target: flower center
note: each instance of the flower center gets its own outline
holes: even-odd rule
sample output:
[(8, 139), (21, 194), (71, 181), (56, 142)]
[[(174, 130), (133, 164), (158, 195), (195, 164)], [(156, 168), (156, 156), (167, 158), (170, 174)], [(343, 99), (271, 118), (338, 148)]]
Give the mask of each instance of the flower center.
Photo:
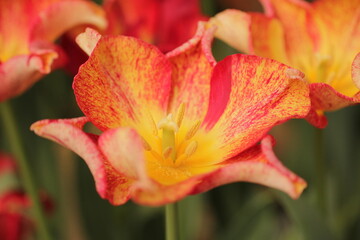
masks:
[(193, 155), (196, 151), (198, 147), (198, 142), (192, 139), (198, 131), (201, 124), (200, 120), (194, 122), (188, 129), (185, 136), (179, 136), (178, 132), (182, 125), (185, 113), (185, 105), (181, 104), (174, 119), (173, 114), (169, 114), (164, 118), (159, 121), (157, 125), (150, 114), (150, 120), (152, 123), (152, 133), (157, 139), (161, 139), (161, 151), (155, 148), (144, 139), (143, 140), (144, 149), (149, 152), (158, 160), (168, 162), (170, 159), (172, 163), (178, 165), (179, 163)]

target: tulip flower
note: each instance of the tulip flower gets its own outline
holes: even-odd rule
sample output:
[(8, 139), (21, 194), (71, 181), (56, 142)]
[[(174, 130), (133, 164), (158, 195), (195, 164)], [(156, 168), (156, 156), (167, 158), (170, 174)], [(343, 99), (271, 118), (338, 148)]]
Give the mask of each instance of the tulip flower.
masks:
[(199, 0), (169, 0), (165, 1), (157, 0), (135, 0), (131, 1), (121, 0), (105, 0), (103, 5), (106, 12), (109, 25), (104, 34), (111, 34), (116, 35), (120, 34), (139, 38), (145, 41), (157, 45), (164, 53), (172, 50), (191, 38), (196, 31), (198, 21), (206, 19), (201, 13)]
[(0, 0), (0, 101), (16, 96), (22, 93), (31, 86), (45, 74), (49, 73), (51, 70), (64, 64), (64, 53), (53, 42), (62, 34), (73, 28), (88, 25), (104, 28), (106, 27), (106, 21), (103, 15), (102, 9), (90, 1), (76, 0), (41, 0), (37, 1), (21, 0), (12, 1)]
[[(186, 41), (191, 38), (196, 31), (198, 21), (207, 19), (201, 12), (199, 0), (168, 0), (164, 1), (156, 0), (134, 0), (130, 1), (124, 0), (103, 0), (103, 7), (105, 11), (108, 24), (106, 29), (100, 32), (105, 35), (123, 35), (136, 37), (155, 45), (163, 52), (168, 52), (179, 46)], [(78, 72), (79, 66), (89, 58), (74, 42), (72, 38), (62, 38), (61, 46), (64, 48), (70, 60), (65, 68), (74, 75)]]
[[(0, 239), (5, 240), (21, 240), (28, 239), (34, 234), (35, 226), (31, 218), (30, 212), (31, 204), (30, 198), (20, 189), (16, 173), (16, 165), (14, 160), (9, 156), (0, 152)], [(52, 202), (47, 195), (42, 194), (42, 202), (48, 212), (52, 211)]]
[(357, 66), (360, 62), (360, 57), (354, 58), (360, 50), (360, 0), (341, 1), (331, 0), (317, 0), (311, 3), (300, 0), (261, 0), (265, 10), (265, 14), (257, 13), (246, 13), (236, 10), (226, 10), (213, 17), (212, 22), (219, 27), (216, 36), (242, 52), (253, 54), (274, 59), (284, 63), (305, 73), (305, 78), (309, 83), (310, 93), (312, 104), (307, 120), (316, 127), (323, 128), (328, 124), (323, 112), (336, 110), (360, 102), (360, 79)]
[[(227, 183), (242, 181), (254, 182), (282, 190), (294, 198), (298, 198), (306, 185), (305, 181), (284, 167), (274, 154), (272, 148), (274, 141), (267, 133), (273, 126), (292, 118), (305, 117), (310, 107), (308, 87), (300, 72), (273, 60), (240, 54), (230, 56), (217, 63), (213, 58), (210, 49), (214, 28), (200, 24), (196, 35), (185, 44), (165, 55), (155, 47), (135, 38), (123, 36), (101, 36), (90, 30), (78, 37), (78, 42), (90, 56), (88, 61), (82, 65), (74, 79), (73, 86), (78, 105), (86, 116), (72, 119), (42, 120), (35, 123), (30, 127), (36, 134), (54, 141), (72, 150), (84, 159), (94, 177), (98, 194), (115, 205), (123, 204), (130, 199), (143, 205), (161, 205), (177, 201), (190, 194), (197, 194)], [(89, 122), (96, 126), (102, 133), (98, 135), (84, 131), (83, 126)]]

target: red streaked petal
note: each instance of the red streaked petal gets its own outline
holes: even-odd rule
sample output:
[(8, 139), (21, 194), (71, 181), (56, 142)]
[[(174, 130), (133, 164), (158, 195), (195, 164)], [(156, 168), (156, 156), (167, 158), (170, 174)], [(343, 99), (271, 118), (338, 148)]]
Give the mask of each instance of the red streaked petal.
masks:
[(257, 13), (251, 13), (251, 25), (250, 23), (251, 40), (253, 48), (254, 49), (253, 54), (264, 57), (275, 59), (280, 62), (288, 64), (289, 62), (287, 56), (286, 49), (286, 45), (284, 37), (285, 33), (280, 21), (275, 18), (265, 16), (261, 14)]
[(206, 19), (201, 13), (199, 0), (168, 0), (164, 1), (154, 0), (132, 0), (131, 2), (122, 0), (104, 0), (104, 8), (107, 14), (109, 25), (106, 34), (116, 35), (120, 34), (135, 37), (156, 45), (163, 52), (167, 52), (179, 46), (192, 37), (196, 30), (198, 21)]
[(120, 173), (129, 178), (136, 179), (142, 179), (146, 178), (144, 152), (144, 150), (141, 137), (137, 133), (134, 129), (126, 128), (117, 128), (115, 129), (110, 129), (105, 132), (100, 136), (99, 141), (99, 146), (106, 158), (113, 167)]
[(138, 203), (143, 205), (154, 206), (159, 206), (171, 203), (178, 201), (187, 196), (191, 193), (196, 185), (201, 181), (200, 176), (196, 176), (180, 183), (168, 186), (160, 185), (153, 181), (151, 187), (140, 187), (133, 190), (132, 196), (132, 200)]
[(101, 7), (90, 1), (68, 1), (59, 1), (50, 5), (46, 10), (41, 13), (41, 16), (35, 24), (35, 26), (32, 30), (31, 41), (45, 41), (52, 42), (65, 32), (77, 26), (85, 25), (88, 26), (93, 26), (99, 29), (105, 29), (106, 25), (105, 14)]
[(96, 126), (103, 130), (120, 126), (130, 126), (135, 121), (142, 117), (141, 116), (149, 107), (166, 111), (171, 85), (171, 67), (169, 62), (161, 52), (155, 47), (135, 38), (122, 36), (113, 37), (109, 36), (105, 36), (100, 39), (91, 55), (86, 63), (81, 66), (79, 73), (75, 76), (73, 86), (77, 101), (80, 108), (91, 120)]
[(275, 17), (279, 19), (283, 27), (284, 33), (285, 33), (286, 49), (289, 61), (294, 66), (305, 66), (309, 64), (309, 56), (313, 55), (314, 51), (318, 49), (319, 45), (319, 33), (315, 29), (315, 21), (311, 12), (311, 5), (305, 1), (293, 0), (263, 0), (264, 4), (267, 8), (267, 12), (272, 15), (269, 17)]
[(102, 154), (97, 145), (97, 140), (98, 136), (83, 132), (82, 128), (87, 121), (88, 123), (88, 118), (84, 117), (79, 117), (81, 118), (50, 120), (43, 120), (32, 124), (31, 129), (38, 135), (56, 142), (73, 151), (81, 157), (82, 157), (88, 166), (95, 180), (97, 191), (101, 197), (109, 200), (112, 204), (117, 205), (125, 203), (130, 197), (130, 191), (133, 181), (125, 176), (117, 172)]
[(214, 28), (205, 29), (205, 23), (199, 23), (198, 30), (195, 36), (180, 47), (174, 50), (166, 55), (172, 64), (172, 89), (169, 112), (171, 112), (177, 109), (182, 102), (186, 105), (186, 119), (194, 120), (203, 119), (207, 108), (210, 89), (210, 82), (213, 65), (216, 64), (211, 52), (211, 43), (212, 41)]
[(163, 52), (167, 52), (179, 46), (184, 43), (193, 36), (196, 31), (199, 21), (204, 21), (208, 18), (201, 14), (200, 0), (168, 0), (161, 2), (161, 16), (158, 20), (158, 27), (155, 35), (157, 38), (155, 43)]
[(276, 157), (272, 150), (272, 138), (268, 136), (261, 141), (261, 145), (257, 145), (249, 149), (237, 156), (223, 163), (220, 169), (204, 177), (199, 185), (194, 190), (193, 194), (204, 192), (218, 186), (234, 182), (243, 181), (260, 184), (280, 190), (286, 193), (291, 197), (295, 199), (299, 197), (306, 186), (306, 182), (285, 167), (283, 165)]
[(360, 53), (358, 53), (355, 58), (352, 64), (351, 72), (352, 76), (352, 79), (357, 88), (359, 88), (360, 90)]
[(233, 157), (257, 142), (275, 125), (285, 121), (291, 118), (298, 118), (305, 117), (310, 108), (309, 91), (307, 84), (302, 78), (303, 74), (300, 72), (274, 60), (247, 55), (236, 54), (228, 57), (218, 63), (214, 69), (211, 85), (210, 100), (209, 108), (204, 123), (207, 129), (214, 128), (220, 135), (221, 142), (227, 153), (227, 158)]
[(154, 42), (156, 28), (160, 14), (160, 9), (161, 3), (156, 0), (134, 0), (130, 1), (118, 0), (104, 0), (103, 6), (106, 12), (107, 19), (109, 24), (105, 34), (114, 35), (123, 35), (136, 37), (141, 39), (150, 43)]
[(312, 104), (312, 108), (316, 110), (333, 111), (348, 106), (353, 105), (360, 102), (359, 94), (355, 95), (351, 97), (346, 96), (337, 91), (331, 86), (325, 83), (313, 83), (309, 85), (310, 89), (310, 95)]
[[(321, 38), (321, 46), (325, 51), (330, 52), (336, 51), (341, 56), (337, 56), (343, 61), (344, 56), (350, 55), (352, 57), (358, 52), (360, 51), (359, 41), (360, 35), (360, 0), (354, 0), (341, 1), (333, 0), (317, 0), (312, 3), (311, 6), (313, 10), (313, 15), (317, 22), (319, 31)], [(335, 45), (337, 49), (333, 49)], [(339, 49), (338, 52), (335, 50)]]
[(30, 87), (44, 75), (50, 72), (54, 61), (58, 57), (58, 53), (53, 50), (48, 50), (38, 54), (16, 56), (3, 63), (0, 64), (0, 102), (12, 97), (16, 96), (22, 93)]
[(82, 127), (89, 121), (86, 117), (79, 117), (81, 118), (50, 120), (42, 120), (32, 124), (30, 129), (40, 136), (52, 140), (73, 151), (85, 160), (95, 180), (98, 193), (103, 197), (105, 197), (106, 188), (105, 171), (103, 164), (103, 157), (97, 146), (96, 141), (92, 136), (82, 131)]
[(327, 125), (327, 120), (324, 114), (324, 111), (334, 111), (344, 107), (360, 103), (360, 95), (359, 91), (355, 96), (351, 97), (344, 95), (337, 91), (331, 86), (325, 83), (313, 83), (309, 85), (310, 91), (311, 104), (312, 104), (311, 110), (306, 118), (307, 121), (316, 127), (321, 128), (325, 128)]

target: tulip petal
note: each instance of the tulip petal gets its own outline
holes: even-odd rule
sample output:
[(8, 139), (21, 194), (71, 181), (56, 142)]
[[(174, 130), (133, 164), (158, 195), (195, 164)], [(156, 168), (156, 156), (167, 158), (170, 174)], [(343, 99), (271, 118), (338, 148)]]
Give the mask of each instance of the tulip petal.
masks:
[[(109, 129), (102, 134), (99, 139), (99, 146), (102, 152), (111, 165), (117, 172), (131, 180), (132, 184), (129, 189), (132, 200), (144, 205), (157, 206), (177, 201), (190, 193), (194, 187), (199, 181), (197, 177), (189, 179), (180, 183), (168, 185), (166, 186), (158, 183), (151, 179), (148, 172), (150, 170), (145, 168), (145, 157), (143, 145), (141, 137), (136, 132), (134, 129), (126, 128), (119, 128), (115, 129)], [(114, 193), (115, 196), (118, 193)]]
[(105, 13), (103, 12), (102, 8), (98, 6), (94, 3), (89, 1), (79, 1), (66, 0), (62, 1), (59, 1), (50, 5), (46, 10), (41, 13), (41, 18), (39, 18), (35, 25), (34, 29), (32, 30), (31, 41), (45, 41), (52, 42), (65, 32), (77, 26), (85, 25), (88, 26), (94, 26), (100, 29), (105, 29), (106, 25)]
[[(321, 46), (325, 51), (330, 52), (335, 50), (341, 56), (348, 53), (352, 54), (360, 51), (358, 40), (360, 37), (360, 10), (359, 12), (360, 0), (354, 0), (340, 1), (332, 0), (319, 0), (312, 3), (313, 15), (316, 20), (321, 38)], [(333, 49), (335, 45), (337, 49)], [(342, 50), (346, 48), (346, 52)], [(351, 56), (352, 59), (355, 56)]]
[(247, 13), (237, 10), (232, 9), (221, 12), (213, 17), (210, 22), (216, 25), (217, 29), (215, 33), (215, 36), (224, 41), (231, 46), (245, 53), (250, 54), (258, 55), (263, 57), (274, 58), (281, 62), (286, 63), (288, 62), (285, 49), (284, 34), (281, 23), (275, 18), (256, 13)]
[(156, 34), (155, 44), (164, 52), (170, 51), (184, 43), (191, 38), (196, 31), (197, 27), (199, 21), (204, 21), (208, 19), (205, 16), (201, 14), (200, 1), (198, 0), (168, 0), (161, 3), (161, 16), (158, 21), (158, 28)]
[(303, 74), (300, 72), (274, 60), (247, 55), (236, 54), (228, 57), (218, 63), (214, 69), (211, 82), (210, 101), (209, 108), (204, 123), (207, 129), (213, 129), (219, 133), (219, 137), (223, 147), (227, 152), (226, 157), (230, 158), (235, 156), (261, 139), (267, 131), (275, 125), (285, 121), (291, 118), (298, 118), (305, 117), (310, 108), (309, 91), (307, 84), (302, 80)]
[(136, 179), (144, 179), (146, 178), (144, 154), (144, 149), (141, 137), (137, 134), (135, 130), (128, 128), (117, 128), (115, 129), (110, 129), (105, 132), (100, 136), (99, 141), (99, 146), (106, 158), (113, 167), (120, 173), (129, 178)]
[(133, 122), (143, 118), (142, 114), (148, 111), (149, 107), (165, 111), (167, 107), (171, 84), (171, 67), (169, 62), (159, 50), (152, 46), (140, 40), (131, 37), (119, 36), (115, 37), (107, 36), (101, 38), (97, 44), (88, 61), (80, 67), (79, 73), (75, 76), (73, 86), (77, 101), (80, 108), (91, 121), (102, 130), (110, 128), (115, 128), (119, 126), (131, 126)]
[(89, 135), (82, 131), (82, 128), (88, 120), (86, 117), (82, 117), (78, 118), (70, 119), (48, 120), (42, 120), (32, 124), (31, 129), (33, 131), (38, 135), (45, 138), (49, 139), (58, 143), (65, 147), (70, 149), (83, 158), (89, 167), (92, 174), (93, 174), (96, 184), (97, 189), (100, 195), (104, 197), (106, 186), (104, 169), (103, 164), (103, 157), (96, 145), (96, 140)]
[(249, 149), (237, 156), (221, 164), (223, 166), (218, 170), (209, 174), (203, 178), (201, 182), (196, 188), (192, 194), (200, 193), (221, 185), (241, 181), (250, 182), (260, 184), (280, 190), (286, 193), (291, 197), (295, 199), (299, 197), (302, 192), (307, 185), (305, 181), (286, 168), (276, 157), (272, 150), (272, 140), (271, 136), (267, 136), (260, 142), (262, 143)]
[(311, 124), (317, 127), (322, 128), (326, 127), (327, 123), (323, 111), (334, 111), (344, 107), (360, 103), (360, 92), (352, 97), (347, 97), (349, 96), (344, 95), (337, 91), (331, 86), (325, 83), (313, 83), (309, 85), (310, 89), (310, 93), (312, 108), (312, 110), (306, 118)]
[(188, 195), (193, 192), (193, 190), (196, 186), (201, 180), (201, 176), (197, 176), (176, 184), (166, 186), (158, 184), (154, 181), (150, 189), (148, 186), (147, 188), (139, 187), (135, 189), (132, 193), (132, 199), (136, 202), (143, 205), (154, 206), (158, 206), (167, 204), (175, 202), (180, 200)]
[(26, 90), (42, 77), (45, 74), (49, 73), (52, 67), (53, 61), (58, 57), (58, 53), (52, 50), (42, 52), (38, 54), (16, 56), (1, 64), (0, 65), (0, 82), (1, 86), (0, 91), (0, 102), (12, 97), (16, 96), (22, 93)]
[(216, 37), (222, 40), (234, 48), (245, 53), (253, 53), (254, 50), (251, 41), (250, 29), (251, 19), (250, 15), (241, 11), (233, 9), (229, 9), (221, 12), (216, 15), (210, 19), (210, 23), (215, 25), (217, 28), (215, 32)]
[(349, 97), (342, 94), (337, 91), (331, 86), (327, 84), (323, 83), (313, 83), (309, 85), (310, 87), (310, 94), (313, 108), (318, 110), (331, 111), (337, 110), (344, 107), (348, 106), (353, 105), (360, 102), (359, 94), (358, 94), (353, 97)]
[(117, 205), (125, 203), (129, 198), (129, 189), (132, 184), (132, 181), (117, 172), (104, 157), (97, 145), (97, 135), (88, 134), (82, 131), (83, 125), (89, 120), (85, 117), (79, 117), (81, 118), (54, 120), (44, 120), (34, 123), (30, 128), (38, 135), (56, 142), (73, 151), (81, 157), (82, 157), (88, 166), (95, 180), (97, 191), (101, 197), (109, 200), (112, 204)]
[(357, 88), (359, 88), (360, 90), (360, 53), (358, 53), (355, 58), (352, 64), (352, 68), (351, 71), (352, 75), (352, 79)]
[(116, 35), (120, 34), (139, 38), (149, 43), (155, 44), (163, 52), (167, 52), (179, 46), (192, 37), (196, 30), (198, 21), (206, 19), (201, 13), (199, 0), (169, 0), (165, 1), (153, 0), (132, 0), (131, 2), (122, 0), (105, 0), (103, 5), (106, 12), (109, 24), (106, 34)]
[(166, 55), (172, 64), (172, 91), (170, 103), (169, 112), (174, 112), (183, 102), (186, 106), (185, 109), (186, 119), (193, 120), (203, 119), (207, 109), (210, 89), (210, 82), (213, 65), (216, 64), (211, 52), (211, 43), (212, 41), (214, 28), (205, 29), (205, 23), (199, 23), (198, 30), (194, 37), (180, 47), (174, 50)]
[(292, 64), (292, 66), (309, 66), (309, 57), (319, 48), (319, 33), (314, 30), (315, 21), (311, 12), (311, 8), (310, 4), (304, 1), (294, 0), (263, 0), (263, 5), (266, 6), (269, 17), (275, 17), (279, 19), (282, 25), (285, 36), (286, 48), (289, 60)]
[(101, 36), (96, 30), (89, 28), (87, 28), (86, 31), (80, 34), (76, 37), (76, 42), (85, 53), (89, 56), (90, 56), (101, 37)]

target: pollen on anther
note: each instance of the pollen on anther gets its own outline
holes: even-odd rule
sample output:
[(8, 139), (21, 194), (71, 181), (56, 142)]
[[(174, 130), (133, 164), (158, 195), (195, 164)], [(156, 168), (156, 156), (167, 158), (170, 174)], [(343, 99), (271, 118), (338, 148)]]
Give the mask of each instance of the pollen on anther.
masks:
[(182, 121), (184, 117), (185, 111), (185, 104), (183, 103), (181, 103), (177, 112), (176, 119), (176, 123), (179, 128), (180, 128)]
[(145, 111), (147, 112), (145, 113), (146, 117), (148, 120), (151, 126), (151, 130), (153, 135), (157, 136), (158, 132), (158, 129), (154, 120), (154, 119), (149, 111)]
[(142, 142), (143, 146), (146, 151), (151, 151), (152, 149), (149, 143), (143, 138), (142, 137)]
[(186, 147), (185, 152), (186, 156), (188, 157), (194, 154), (197, 149), (198, 145), (199, 144), (195, 141), (191, 141), (193, 142), (190, 142), (188, 146)]
[(195, 122), (193, 126), (189, 129), (185, 137), (186, 140), (188, 140), (192, 138), (196, 133), (200, 127), (201, 123), (201, 121), (199, 120)]

